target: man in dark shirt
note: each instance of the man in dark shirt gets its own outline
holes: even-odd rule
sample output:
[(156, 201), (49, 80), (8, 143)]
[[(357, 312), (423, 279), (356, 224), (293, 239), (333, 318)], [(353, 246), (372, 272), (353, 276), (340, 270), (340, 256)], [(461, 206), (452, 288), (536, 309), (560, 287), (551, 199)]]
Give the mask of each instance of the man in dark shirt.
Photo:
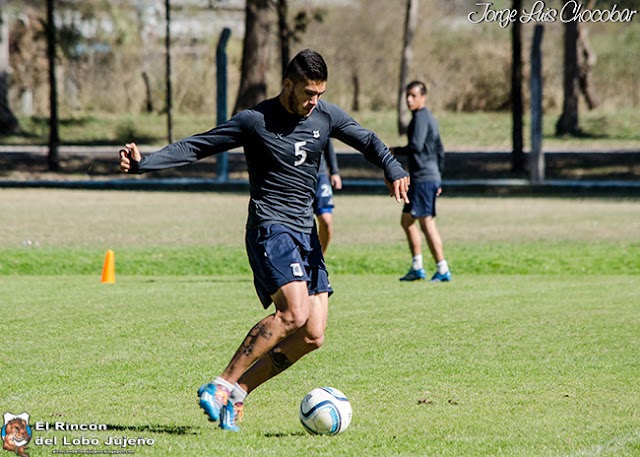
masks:
[[(443, 243), (435, 222), (436, 212), (436, 199), (441, 193), (441, 174), (444, 169), (444, 150), (435, 118), (426, 107), (427, 90), (424, 82), (414, 81), (406, 86), (406, 102), (413, 116), (408, 129), (408, 146), (396, 148), (391, 151), (398, 155), (407, 155), (409, 160), (409, 170), (412, 184), (409, 195), (410, 202), (404, 205), (401, 224), (405, 232), (413, 258), (411, 267), (407, 274), (399, 280), (404, 281), (426, 280), (426, 273), (423, 265), (420, 228), (425, 235), (432, 256), (436, 263), (436, 271), (431, 278), (432, 282), (451, 282), (452, 276), (443, 252)], [(420, 230), (414, 223), (419, 220)]]
[(241, 418), (245, 396), (260, 385), (285, 370), (306, 354), (322, 346), (327, 321), (329, 296), (332, 292), (314, 222), (312, 204), (316, 188), (320, 158), (330, 137), (335, 137), (363, 153), (366, 159), (384, 170), (385, 179), (391, 195), (398, 201), (408, 203), (409, 176), (386, 147), (374, 133), (362, 127), (338, 107), (320, 100), (326, 89), (327, 67), (321, 55), (307, 48), (296, 55), (286, 69), (281, 93), (277, 97), (260, 103), (254, 108), (238, 113), (226, 122), (209, 131), (189, 137), (167, 146), (155, 153), (142, 157), (135, 143), (128, 143), (120, 153), (120, 167), (123, 172), (138, 173), (184, 165), (238, 146), (243, 147), (249, 173), (250, 197), (245, 242), (257, 294), (265, 309), (273, 302), (276, 312), (264, 318), (251, 329), (223, 372), (211, 382), (201, 386), (198, 392), (200, 406), (211, 421), (220, 421), (220, 428), (237, 431), (236, 418)]

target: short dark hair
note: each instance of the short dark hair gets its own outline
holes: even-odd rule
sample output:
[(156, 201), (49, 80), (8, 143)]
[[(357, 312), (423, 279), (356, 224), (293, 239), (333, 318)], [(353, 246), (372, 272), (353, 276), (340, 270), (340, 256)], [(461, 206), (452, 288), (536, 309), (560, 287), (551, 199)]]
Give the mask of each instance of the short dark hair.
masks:
[(405, 87), (407, 92), (411, 90), (416, 87), (418, 87), (422, 96), (427, 94), (427, 89), (426, 84), (421, 81), (416, 80), (411, 82)]
[(305, 49), (301, 51), (290, 61), (285, 70), (284, 79), (288, 79), (295, 83), (305, 80), (312, 81), (319, 81), (326, 82), (328, 77), (328, 71), (327, 66), (322, 56), (317, 52), (311, 49)]

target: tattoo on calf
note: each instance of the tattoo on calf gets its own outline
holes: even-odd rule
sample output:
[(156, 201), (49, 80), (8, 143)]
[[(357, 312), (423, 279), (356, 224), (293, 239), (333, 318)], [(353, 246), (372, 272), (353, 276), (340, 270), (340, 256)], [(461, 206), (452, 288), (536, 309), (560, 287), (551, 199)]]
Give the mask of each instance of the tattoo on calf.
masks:
[(243, 348), (242, 352), (245, 356), (249, 356), (252, 354), (256, 340), (260, 337), (269, 340), (273, 336), (272, 332), (268, 331), (264, 323), (261, 322), (254, 326), (251, 330), (247, 336), (243, 344)]
[(270, 357), (272, 365), (277, 373), (284, 371), (292, 365), (292, 363), (287, 357), (279, 348), (275, 348), (268, 352)]

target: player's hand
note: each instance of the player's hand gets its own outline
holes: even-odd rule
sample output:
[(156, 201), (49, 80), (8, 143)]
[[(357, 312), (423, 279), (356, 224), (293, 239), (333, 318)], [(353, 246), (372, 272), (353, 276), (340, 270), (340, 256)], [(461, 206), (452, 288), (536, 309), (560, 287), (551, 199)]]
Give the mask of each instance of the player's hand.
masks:
[(439, 197), (442, 193), (442, 189), (443, 188), (439, 187), (436, 193), (436, 196)]
[(336, 190), (341, 190), (342, 188), (342, 182), (341, 178), (339, 174), (332, 174), (330, 178), (332, 187)]
[(141, 154), (136, 144), (133, 142), (125, 144), (125, 148), (121, 148), (119, 151), (120, 163), (120, 168), (122, 172), (127, 173), (131, 170), (132, 166), (132, 161), (138, 162), (142, 159)]
[(408, 195), (407, 197), (410, 181), (408, 176), (395, 180), (392, 184), (385, 180), (385, 182), (389, 190), (391, 196), (395, 198), (398, 203), (403, 202), (407, 204), (409, 203)]

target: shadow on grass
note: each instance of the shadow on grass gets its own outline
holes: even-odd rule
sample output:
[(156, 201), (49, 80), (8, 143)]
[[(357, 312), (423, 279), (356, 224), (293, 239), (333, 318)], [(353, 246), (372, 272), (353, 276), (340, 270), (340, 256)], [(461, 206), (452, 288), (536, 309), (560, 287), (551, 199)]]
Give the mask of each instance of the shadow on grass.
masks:
[(572, 134), (571, 133), (559, 134), (561, 135), (556, 134), (544, 135), (544, 139), (559, 139), (566, 140), (570, 139), (589, 140), (593, 140), (616, 139), (610, 135), (603, 132), (588, 131), (581, 129), (577, 132)]
[(160, 433), (174, 435), (196, 435), (197, 433), (192, 427), (186, 426), (177, 426), (155, 425), (149, 425), (135, 426), (129, 425), (107, 424), (108, 430), (140, 432)]
[[(107, 424), (108, 430), (123, 431), (127, 431), (139, 433), (159, 433), (173, 435), (197, 435), (197, 430), (189, 426), (176, 426), (154, 425), (133, 426), (129, 425)], [(296, 437), (309, 436), (309, 434), (302, 431), (298, 431), (294, 432), (288, 432), (284, 433), (280, 432), (270, 432), (263, 434), (267, 438), (277, 438)]]
[(153, 144), (161, 139), (152, 136), (136, 134), (135, 135), (127, 134), (122, 136), (122, 138), (114, 139), (115, 138), (110, 139), (106, 138), (102, 139), (97, 139), (78, 141), (65, 141), (63, 145), (72, 146), (110, 146), (116, 144), (122, 143), (129, 140), (129, 138), (135, 138), (136, 144)]
[[(193, 279), (194, 278), (188, 278), (183, 279), (178, 276), (174, 278), (169, 278), (155, 279), (157, 278), (144, 279), (137, 281), (140, 283), (165, 283), (169, 282), (178, 283), (243, 283), (253, 283), (252, 279), (248, 278), (244, 279), (240, 279), (233, 277), (228, 278), (217, 276), (213, 278), (211, 277), (205, 277)], [(244, 274), (249, 274), (249, 272), (241, 272)]]
[(265, 433), (264, 436), (268, 438), (278, 438), (291, 437), (310, 436), (309, 434), (302, 431), (297, 431), (299, 432), (291, 432), (285, 433), (275, 432)]
[[(145, 134), (133, 123), (124, 119), (113, 125), (102, 122), (100, 118), (93, 116), (62, 118), (58, 122), (62, 144), (70, 146), (101, 146), (117, 144), (134, 137), (139, 144), (149, 144), (163, 140), (153, 135)], [(33, 116), (21, 122), (22, 124), (17, 132), (4, 135), (0, 135), (0, 139), (4, 144), (27, 145), (47, 144), (49, 132), (49, 118), (40, 116)], [(97, 136), (89, 138), (78, 138), (78, 131), (87, 131)]]

